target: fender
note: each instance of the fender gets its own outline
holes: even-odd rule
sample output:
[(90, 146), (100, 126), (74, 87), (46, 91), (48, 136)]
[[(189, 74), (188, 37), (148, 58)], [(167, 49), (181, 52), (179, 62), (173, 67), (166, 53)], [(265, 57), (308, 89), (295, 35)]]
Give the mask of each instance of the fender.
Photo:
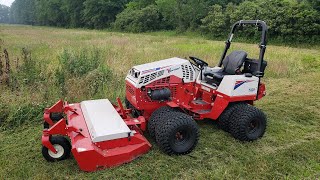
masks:
[(168, 102), (166, 104), (171, 107), (174, 108), (180, 107), (179, 106), (179, 105), (172, 101)]
[(205, 118), (209, 118), (214, 120), (218, 119), (218, 118), (228, 105), (229, 103), (229, 101), (222, 96), (218, 94), (216, 98), (213, 106), (210, 113), (209, 114), (205, 116)]

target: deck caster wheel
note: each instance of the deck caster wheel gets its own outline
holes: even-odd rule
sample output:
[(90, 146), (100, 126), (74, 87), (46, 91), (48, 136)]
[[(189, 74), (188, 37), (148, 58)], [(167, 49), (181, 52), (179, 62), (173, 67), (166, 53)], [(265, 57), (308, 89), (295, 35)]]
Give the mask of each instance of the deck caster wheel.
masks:
[(71, 146), (69, 141), (65, 138), (61, 136), (52, 136), (50, 139), (50, 141), (54, 147), (56, 149), (57, 153), (55, 153), (50, 150), (46, 147), (44, 145), (42, 148), (42, 154), (45, 159), (50, 162), (59, 161), (64, 160), (70, 157), (71, 150)]
[[(53, 122), (57, 122), (63, 118), (64, 118), (64, 117), (62, 113), (50, 113), (50, 118)], [(44, 129), (49, 129), (50, 127), (50, 125), (46, 122), (44, 122), (43, 125)]]
[(190, 153), (196, 146), (198, 141), (199, 136), (199, 132), (197, 123), (188, 115), (181, 112), (169, 112), (164, 116), (165, 120), (161, 124), (156, 127), (156, 140), (158, 145), (163, 151), (169, 155), (182, 155)]

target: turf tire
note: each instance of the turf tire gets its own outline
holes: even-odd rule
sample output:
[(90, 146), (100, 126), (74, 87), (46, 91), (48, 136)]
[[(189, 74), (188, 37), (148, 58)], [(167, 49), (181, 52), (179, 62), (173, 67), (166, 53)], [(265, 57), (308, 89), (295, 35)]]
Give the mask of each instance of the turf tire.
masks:
[(147, 128), (148, 132), (150, 136), (150, 137), (155, 138), (155, 130), (158, 125), (162, 124), (163, 119), (164, 121), (164, 116), (168, 113), (173, 112), (177, 112), (180, 110), (173, 108), (172, 108), (168, 106), (163, 106), (159, 108), (152, 113), (148, 121)]
[(156, 127), (156, 140), (158, 145), (162, 151), (169, 155), (182, 155), (190, 153), (196, 146), (198, 142), (199, 136), (199, 129), (197, 123), (193, 120), (191, 116), (188, 115), (181, 112), (169, 112), (164, 117), (166, 120), (160, 125)]
[(241, 108), (236, 109), (232, 116), (231, 117), (230, 127), (230, 131), (233, 137), (239, 140), (244, 141), (252, 141), (256, 140), (260, 138), (264, 135), (266, 128), (267, 124), (267, 120), (265, 115), (262, 111), (255, 107), (247, 104)]
[(227, 107), (222, 113), (219, 117), (218, 120), (218, 124), (221, 129), (227, 132), (230, 132), (230, 126), (229, 128), (231, 121), (231, 117), (235, 111), (235, 110), (239, 109), (243, 109), (242, 108), (247, 105), (244, 103), (230, 103)]

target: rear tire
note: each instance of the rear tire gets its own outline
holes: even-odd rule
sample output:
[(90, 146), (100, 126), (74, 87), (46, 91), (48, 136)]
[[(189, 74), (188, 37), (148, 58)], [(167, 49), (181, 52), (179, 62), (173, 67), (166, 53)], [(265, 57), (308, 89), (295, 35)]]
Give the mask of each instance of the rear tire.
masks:
[(237, 109), (241, 109), (248, 104), (244, 103), (230, 103), (227, 107), (222, 113), (219, 117), (218, 120), (218, 124), (221, 129), (227, 132), (230, 132), (230, 123), (232, 123), (231, 120), (232, 122), (231, 118), (233, 114)]
[(64, 160), (70, 157), (71, 147), (70, 143), (65, 137), (59, 136), (52, 136), (50, 139), (51, 144), (53, 145), (57, 152), (58, 153), (55, 153), (48, 149), (47, 147), (43, 146), (42, 149), (42, 154), (45, 159), (50, 162), (59, 161)]
[(240, 109), (235, 110), (231, 118), (230, 129), (230, 131), (233, 137), (242, 141), (252, 141), (256, 140), (260, 138), (264, 135), (266, 129), (267, 121), (265, 114), (262, 111), (255, 107), (247, 104), (248, 105), (244, 106)]
[(199, 134), (199, 129), (197, 123), (188, 115), (181, 112), (168, 112), (165, 116), (166, 121), (156, 127), (156, 140), (158, 145), (163, 151), (169, 155), (182, 155), (190, 153), (196, 146), (198, 142)]
[(164, 117), (167, 113), (172, 112), (177, 112), (180, 110), (172, 108), (168, 106), (162, 106), (154, 111), (151, 115), (148, 121), (147, 128), (148, 131), (150, 136), (153, 138), (155, 138), (155, 130), (157, 126), (162, 124), (162, 122), (165, 118)]

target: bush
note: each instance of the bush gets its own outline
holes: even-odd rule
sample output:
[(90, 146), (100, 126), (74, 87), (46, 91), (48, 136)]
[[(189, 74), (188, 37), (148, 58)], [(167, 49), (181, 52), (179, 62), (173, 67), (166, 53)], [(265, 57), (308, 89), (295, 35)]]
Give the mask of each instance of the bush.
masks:
[(16, 106), (14, 106), (14, 105), (6, 107), (6, 111), (1, 110), (1, 113), (5, 111), (5, 113), (4, 117), (0, 117), (0, 121), (2, 118), (3, 122), (0, 124), (1, 126), (0, 127), (3, 129), (13, 129), (22, 125), (26, 123), (29, 123), (40, 122), (43, 116), (43, 110), (46, 106), (43, 104), (33, 105), (35, 104), (20, 104)]
[[(237, 6), (229, 4), (224, 8), (219, 5), (215, 5), (211, 7), (207, 16), (202, 19), (202, 24), (201, 28), (203, 32), (214, 34), (214, 37), (219, 37), (226, 36), (231, 24), (239, 20), (246, 20), (257, 19), (264, 20), (267, 24), (269, 28), (268, 34), (273, 39), (277, 39), (281, 41), (296, 42), (316, 42), (319, 40), (320, 28), (320, 13), (311, 4), (306, 1), (296, 2), (298, 1), (269, 0), (271, 1), (256, 0), (254, 1), (244, 1)], [(245, 28), (237, 35), (243, 38), (248, 37), (257, 36), (258, 32), (252, 28)]]
[(142, 32), (158, 30), (160, 29), (161, 25), (160, 15), (156, 7), (157, 6), (151, 5), (139, 10), (134, 10), (131, 8), (129, 8), (125, 10), (121, 13), (117, 15), (117, 18), (114, 24), (114, 28), (118, 30), (124, 31), (135, 32)]
[(100, 50), (95, 49), (93, 50), (83, 49), (85, 50), (76, 51), (64, 50), (62, 54), (59, 57), (60, 63), (60, 67), (56, 69), (55, 75), (56, 79), (56, 84), (60, 89), (62, 97), (66, 97), (70, 98), (69, 100), (75, 101), (80, 100), (84, 98), (93, 98), (97, 97), (102, 98), (105, 91), (105, 88), (113, 86), (110, 80), (112, 80), (113, 74), (109, 67), (103, 63), (101, 54)]
[(90, 51), (90, 50), (85, 49), (78, 52), (64, 50), (61, 56), (59, 57), (61, 70), (65, 75), (71, 76), (80, 77), (97, 68), (99, 65), (101, 61), (101, 56), (99, 51), (98, 50), (94, 50)]

